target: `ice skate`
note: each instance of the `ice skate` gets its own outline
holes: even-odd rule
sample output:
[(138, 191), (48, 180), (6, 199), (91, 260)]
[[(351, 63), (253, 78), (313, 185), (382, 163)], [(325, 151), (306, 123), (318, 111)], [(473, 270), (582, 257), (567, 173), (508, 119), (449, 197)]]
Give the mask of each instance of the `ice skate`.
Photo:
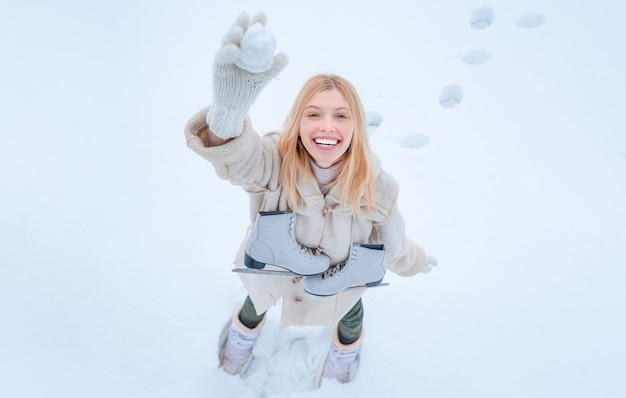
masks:
[(310, 276), (304, 279), (303, 286), (308, 293), (319, 296), (327, 296), (336, 294), (346, 289), (359, 286), (370, 287), (381, 284), (386, 271), (384, 261), (384, 245), (353, 244), (350, 258), (344, 262), (339, 264), (320, 275)]
[(327, 270), (330, 264), (330, 258), (316, 249), (304, 247), (295, 240), (295, 218), (292, 212), (260, 212), (257, 217), (254, 228), (245, 246), (244, 264), (249, 268), (262, 269), (268, 264), (274, 265), (288, 270), (298, 275), (306, 276), (320, 274)]

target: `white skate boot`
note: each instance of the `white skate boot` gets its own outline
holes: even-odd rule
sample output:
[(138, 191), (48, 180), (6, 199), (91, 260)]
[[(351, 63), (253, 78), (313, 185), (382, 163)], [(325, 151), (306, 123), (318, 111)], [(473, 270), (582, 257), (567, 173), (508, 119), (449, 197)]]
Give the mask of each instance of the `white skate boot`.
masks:
[(336, 294), (350, 287), (363, 286), (369, 287), (379, 285), (382, 281), (386, 271), (384, 261), (384, 245), (353, 244), (350, 258), (344, 262), (339, 264), (320, 275), (310, 276), (304, 279), (303, 284), (304, 290), (311, 294), (319, 296), (327, 296)]
[(219, 359), (220, 363), (219, 367), (229, 374), (234, 375), (238, 374), (243, 377), (252, 359), (252, 350), (255, 343), (264, 324), (265, 320), (264, 318), (254, 329), (250, 329), (243, 325), (239, 319), (240, 307), (236, 312), (232, 320), (226, 324), (220, 336), (219, 343)]
[(363, 330), (357, 341), (349, 345), (344, 345), (339, 341), (337, 328), (334, 329), (333, 336), (333, 341), (326, 359), (317, 385), (321, 385), (321, 377), (332, 379), (335, 379), (341, 383), (347, 383), (353, 380), (356, 376), (359, 368), (361, 344), (364, 336)]
[(248, 268), (263, 269), (267, 263), (284, 268), (296, 274), (305, 276), (320, 274), (327, 270), (330, 264), (330, 260), (328, 256), (319, 252), (318, 250), (301, 246), (295, 239), (295, 218), (292, 212), (260, 212), (257, 217), (254, 228), (245, 246), (245, 252), (244, 263)]

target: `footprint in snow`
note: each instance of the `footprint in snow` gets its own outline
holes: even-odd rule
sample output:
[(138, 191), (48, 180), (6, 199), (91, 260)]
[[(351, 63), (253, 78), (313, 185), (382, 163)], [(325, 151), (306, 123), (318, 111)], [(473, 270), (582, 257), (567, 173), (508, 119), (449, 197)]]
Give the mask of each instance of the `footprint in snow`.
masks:
[(383, 118), (382, 114), (379, 113), (374, 111), (367, 111), (365, 117), (366, 115), (366, 122), (368, 133), (372, 133), (375, 129), (379, 127), (382, 122)]
[(470, 25), (475, 29), (483, 30), (489, 27), (493, 23), (495, 16), (495, 11), (490, 7), (486, 6), (477, 9), (473, 12), (470, 21)]
[(477, 49), (467, 53), (462, 56), (461, 61), (466, 64), (471, 65), (481, 65), (485, 63), (489, 60), (491, 56), (489, 52), (481, 49)]
[(439, 100), (440, 105), (447, 108), (451, 108), (457, 106), (461, 101), (463, 97), (463, 88), (459, 85), (450, 85), (442, 90), (440, 95)]
[(516, 19), (517, 26), (522, 28), (531, 29), (538, 28), (544, 24), (546, 20), (545, 16), (541, 14), (536, 12), (532, 12), (525, 15)]
[(428, 135), (420, 133), (416, 133), (409, 136), (400, 139), (400, 145), (406, 148), (415, 149), (419, 149), (425, 146), (429, 143), (430, 139)]

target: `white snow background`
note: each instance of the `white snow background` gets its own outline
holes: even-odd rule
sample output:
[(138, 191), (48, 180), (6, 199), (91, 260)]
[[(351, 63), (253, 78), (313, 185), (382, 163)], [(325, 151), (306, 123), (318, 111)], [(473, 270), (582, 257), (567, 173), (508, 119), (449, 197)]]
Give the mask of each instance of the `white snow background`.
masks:
[[(513, 0), (473, 1), (238, 1), (21, 1), (0, 4), (0, 126), (0, 396), (5, 397), (482, 397), (623, 397), (626, 393), (626, 267), (626, 58), (624, 50), (626, 3), (619, 1)], [(212, 167), (186, 147), (182, 130), (188, 117), (211, 101), (211, 66), (222, 37), (240, 12), (266, 11), (279, 50), (290, 55), (290, 65), (262, 93), (250, 113), (258, 132), (279, 128), (301, 84), (314, 73), (331, 72), (345, 76), (357, 86), (367, 110), (383, 117), (381, 125), (371, 131), (372, 146), (401, 186), (400, 208), (407, 221), (407, 233), (440, 261), (433, 273), (405, 279), (388, 273), (391, 286), (367, 292), (364, 298), (366, 336), (359, 376), (347, 385), (327, 380), (317, 392), (304, 392), (300, 380), (281, 377), (298, 371), (289, 351), (321, 356), (329, 343), (327, 330), (278, 330), (279, 306), (271, 310), (257, 353), (268, 362), (246, 381), (217, 370), (217, 340), (220, 329), (246, 294), (237, 276), (229, 268), (248, 221), (247, 194), (215, 176)]]

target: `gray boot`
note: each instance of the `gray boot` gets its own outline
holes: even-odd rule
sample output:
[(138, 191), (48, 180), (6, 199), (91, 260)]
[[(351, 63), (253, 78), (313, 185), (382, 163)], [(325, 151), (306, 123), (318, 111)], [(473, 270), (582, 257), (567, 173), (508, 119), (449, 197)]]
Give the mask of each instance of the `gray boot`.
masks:
[(337, 265), (321, 275), (311, 276), (304, 279), (303, 284), (304, 290), (311, 294), (321, 296), (327, 296), (336, 294), (350, 287), (363, 286), (375, 286), (381, 283), (386, 271), (385, 265), (383, 261), (385, 252), (383, 245), (353, 244), (350, 258), (344, 262)]
[(305, 276), (321, 274), (329, 268), (330, 259), (327, 255), (319, 253), (318, 250), (301, 246), (295, 239), (295, 218), (292, 212), (260, 212), (257, 216), (254, 228), (246, 244), (244, 262), (247, 268), (263, 269), (267, 263), (284, 268), (296, 274)]

